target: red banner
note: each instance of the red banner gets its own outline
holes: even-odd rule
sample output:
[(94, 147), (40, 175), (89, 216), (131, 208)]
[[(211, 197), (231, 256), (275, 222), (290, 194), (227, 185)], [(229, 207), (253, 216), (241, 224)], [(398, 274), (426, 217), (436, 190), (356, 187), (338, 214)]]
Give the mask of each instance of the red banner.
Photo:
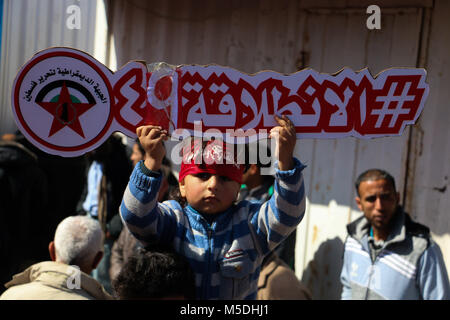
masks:
[(134, 138), (137, 127), (147, 124), (162, 125), (175, 138), (190, 135), (222, 134), (228, 143), (236, 143), (235, 136), (247, 136), (251, 140), (266, 138), (268, 130), (277, 125), (273, 116), (286, 114), (295, 125), (298, 138), (337, 138), (350, 136), (365, 138), (401, 135), (406, 125), (414, 124), (423, 109), (429, 90), (424, 69), (397, 68), (387, 69), (374, 78), (367, 69), (357, 72), (347, 69), (333, 75), (319, 73), (311, 69), (306, 69), (293, 74), (285, 75), (271, 71), (249, 75), (228, 67), (191, 65), (175, 67), (162, 63), (157, 63), (146, 66), (140, 62), (130, 62), (115, 73), (86, 53), (70, 48), (49, 48), (38, 53), (24, 65), (17, 75), (12, 90), (12, 108), (18, 127), (31, 142), (46, 152), (69, 157), (81, 155), (101, 145), (113, 132), (118, 131)]
[[(170, 116), (165, 125), (171, 124), (170, 129), (184, 128), (192, 132), (196, 121), (202, 123), (202, 130), (217, 129), (224, 133), (229, 129), (239, 129), (270, 130), (276, 123), (272, 115), (286, 114), (295, 124), (298, 137), (329, 138), (352, 136), (362, 138), (401, 135), (406, 125), (414, 123), (422, 111), (429, 88), (425, 82), (426, 74), (425, 69), (387, 69), (374, 78), (367, 69), (356, 73), (349, 69), (345, 69), (335, 75), (321, 74), (309, 69), (289, 75), (284, 75), (273, 72), (263, 72), (253, 75), (248, 75), (233, 69), (219, 66), (180, 66), (171, 75), (168, 70), (164, 76), (165, 81), (171, 80), (172, 94), (167, 96), (165, 100), (158, 99), (152, 90), (148, 90), (149, 102), (148, 108)], [(150, 77), (149, 88), (156, 87), (160, 78)], [(154, 108), (157, 103), (160, 107)]]

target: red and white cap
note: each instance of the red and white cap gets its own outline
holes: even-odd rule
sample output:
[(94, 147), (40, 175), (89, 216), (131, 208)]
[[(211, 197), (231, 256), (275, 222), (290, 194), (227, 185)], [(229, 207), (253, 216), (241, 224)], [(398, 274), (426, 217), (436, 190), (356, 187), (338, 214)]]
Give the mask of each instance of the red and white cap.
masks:
[(241, 184), (245, 166), (242, 164), (238, 164), (232, 150), (227, 149), (226, 145), (223, 141), (217, 140), (208, 141), (203, 150), (203, 144), (201, 139), (195, 139), (182, 149), (183, 154), (181, 168), (179, 175), (179, 181), (182, 181), (186, 175), (192, 174), (205, 173), (215, 174), (227, 177)]

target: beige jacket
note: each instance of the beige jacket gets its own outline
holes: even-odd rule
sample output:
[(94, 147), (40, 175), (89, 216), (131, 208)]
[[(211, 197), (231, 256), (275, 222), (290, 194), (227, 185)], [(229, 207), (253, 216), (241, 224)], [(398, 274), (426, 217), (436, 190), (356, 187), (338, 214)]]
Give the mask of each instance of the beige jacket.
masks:
[(311, 293), (298, 279), (295, 274), (294, 271), (275, 254), (272, 255), (262, 268), (258, 281), (258, 285), (257, 300), (311, 300)]
[(97, 300), (108, 300), (113, 299), (105, 290), (101, 284), (85, 273), (80, 271), (73, 267), (65, 264), (50, 261), (46, 261), (32, 265), (22, 273), (14, 275), (12, 280), (5, 284), (7, 290), (0, 296), (0, 300)]

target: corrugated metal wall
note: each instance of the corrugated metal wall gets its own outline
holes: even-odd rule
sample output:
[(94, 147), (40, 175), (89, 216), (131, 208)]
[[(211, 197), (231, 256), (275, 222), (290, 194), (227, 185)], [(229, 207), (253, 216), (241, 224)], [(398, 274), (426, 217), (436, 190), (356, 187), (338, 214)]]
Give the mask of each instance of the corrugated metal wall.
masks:
[(424, 54), (423, 63), (428, 72), (428, 82), (430, 86), (430, 94), (424, 111), (413, 131), (409, 156), (409, 173), (406, 200), (406, 206), (417, 220), (431, 227), (435, 239), (439, 244), (446, 260), (447, 268), (450, 275), (450, 217), (449, 213), (450, 203), (450, 92), (450, 31), (450, 1), (435, 1), (435, 6), (429, 16), (430, 22), (428, 28), (424, 28), (429, 35), (427, 50)]
[[(298, 37), (300, 24), (299, 16), (298, 1), (258, 1), (254, 0), (244, 1), (133, 1), (113, 1), (114, 11), (111, 30), (114, 35), (118, 65), (122, 65), (131, 59), (144, 59), (148, 62), (163, 61), (173, 64), (188, 64), (192, 63), (203, 64), (214, 63), (233, 67), (250, 73), (273, 67), (279, 72), (293, 72), (297, 70), (296, 63), (298, 57), (300, 41)], [(279, 56), (280, 50), (285, 53)]]
[[(3, 20), (3, 7), (4, 3), (3, 0), (0, 0), (0, 55), (1, 53), (2, 34)], [(1, 73), (1, 68), (0, 71)]]
[[(16, 131), (16, 126), (11, 111), (10, 99), (12, 84), (19, 69), (37, 52), (52, 46), (68, 46), (88, 52), (102, 62), (106, 62), (107, 42), (107, 33), (106, 12), (103, 0), (4, 0), (2, 41), (0, 71), (0, 134)], [(79, 7), (80, 19), (79, 29), (69, 29), (67, 23), (74, 11), (68, 10), (72, 6)]]

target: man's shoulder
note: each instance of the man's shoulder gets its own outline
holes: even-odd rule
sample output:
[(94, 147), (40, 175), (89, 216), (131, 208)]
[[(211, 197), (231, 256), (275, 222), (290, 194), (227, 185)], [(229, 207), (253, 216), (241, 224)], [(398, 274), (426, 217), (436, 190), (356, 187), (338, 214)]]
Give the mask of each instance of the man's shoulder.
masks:
[(72, 290), (44, 282), (32, 281), (32, 282), (16, 285), (11, 287), (6, 290), (0, 298), (0, 300), (86, 300), (95, 299), (83, 290)]
[(405, 228), (407, 236), (414, 237), (425, 240), (427, 243), (427, 247), (429, 247), (431, 243), (431, 238), (430, 229), (426, 226), (420, 223), (413, 221), (409, 214), (405, 212)]
[(354, 238), (357, 237), (357, 231), (362, 228), (365, 224), (368, 224), (368, 222), (363, 214), (361, 216), (346, 225), (346, 230), (347, 228), (348, 235)]

